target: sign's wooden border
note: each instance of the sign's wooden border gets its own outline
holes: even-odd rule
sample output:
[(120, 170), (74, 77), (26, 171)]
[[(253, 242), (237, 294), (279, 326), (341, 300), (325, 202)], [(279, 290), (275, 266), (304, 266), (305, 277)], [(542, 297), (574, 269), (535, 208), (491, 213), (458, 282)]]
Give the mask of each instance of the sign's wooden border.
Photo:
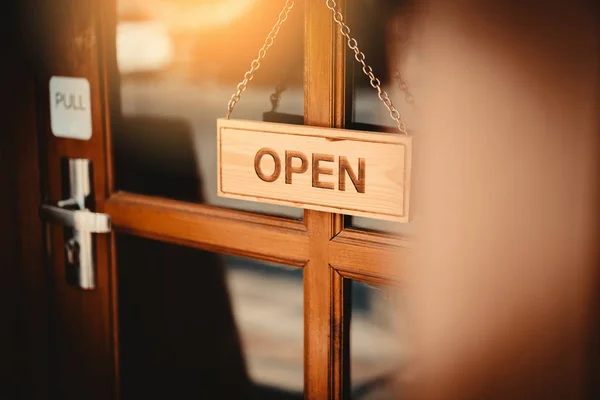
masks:
[[(380, 219), (403, 222), (409, 222), (409, 211), (412, 152), (412, 137), (407, 135), (358, 131), (254, 121), (219, 119), (217, 123), (218, 183), (218, 194), (224, 197)], [(353, 154), (348, 159), (354, 167), (361, 154), (368, 158), (366, 168), (379, 169), (367, 176), (370, 187), (376, 188), (369, 192), (369, 186), (363, 198), (343, 191), (345, 181), (347, 191), (353, 190), (352, 184), (357, 185), (351, 171), (340, 179), (340, 173), (326, 168), (319, 170), (318, 158), (314, 159), (315, 150), (327, 147), (329, 151), (318, 151), (317, 157), (336, 157), (342, 154), (330, 155), (331, 142), (341, 143), (337, 146)], [(266, 177), (261, 174), (256, 163), (261, 158), (257, 151), (265, 152), (265, 148), (272, 161), (277, 157), (269, 153), (278, 154), (280, 163), (275, 170), (270, 169)], [(337, 177), (339, 181), (338, 190), (317, 192), (313, 188), (335, 189), (332, 182), (320, 182), (312, 177), (312, 189), (310, 183), (311, 171), (307, 171), (311, 152), (316, 165), (311, 163), (313, 175), (325, 172), (323, 176)], [(285, 168), (288, 158), (285, 152), (294, 153), (298, 163), (303, 154), (306, 160), (299, 166), (289, 168), (299, 175), (294, 175)], [(286, 183), (291, 183), (292, 176), (306, 187), (303, 191), (297, 189), (292, 192), (291, 186), (283, 183), (285, 177)], [(268, 193), (264, 189), (270, 187), (264, 183), (277, 181), (279, 190)], [(387, 167), (381, 160), (388, 160), (391, 164), (403, 159), (401, 163)], [(314, 194), (324, 193), (323, 197)], [(322, 139), (317, 142), (311, 138)], [(298, 156), (297, 152), (305, 152)]]

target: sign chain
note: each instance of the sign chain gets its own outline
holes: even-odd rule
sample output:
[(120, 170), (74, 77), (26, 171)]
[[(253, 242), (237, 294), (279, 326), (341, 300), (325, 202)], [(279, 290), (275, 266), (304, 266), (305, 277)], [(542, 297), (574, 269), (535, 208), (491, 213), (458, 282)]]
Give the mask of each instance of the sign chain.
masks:
[(402, 120), (401, 115), (390, 99), (386, 91), (381, 88), (381, 81), (375, 77), (372, 67), (365, 62), (366, 55), (359, 49), (357, 40), (350, 35), (350, 29), (344, 21), (343, 14), (337, 10), (337, 4), (335, 0), (326, 0), (326, 5), (332, 12), (333, 19), (340, 27), (340, 31), (347, 40), (348, 47), (354, 51), (356, 60), (362, 65), (362, 69), (365, 75), (369, 78), (371, 86), (377, 90), (379, 99), (382, 101), (388, 110), (392, 119), (396, 122), (398, 130), (403, 134), (408, 135), (406, 124)]
[(278, 34), (281, 27), (288, 17), (288, 15), (294, 5), (294, 0), (286, 0), (286, 2), (278, 17), (277, 21), (269, 33), (263, 45), (258, 53), (258, 57), (251, 62), (250, 69), (245, 73), (244, 78), (237, 86), (237, 92), (233, 94), (228, 104), (228, 110), (226, 118), (229, 119), (235, 106), (240, 99), (241, 95), (246, 89), (248, 84), (254, 77), (254, 72), (260, 68), (260, 62), (264, 59), (269, 48), (273, 45), (274, 41)]
[[(356, 60), (362, 65), (362, 69), (364, 73), (369, 79), (371, 86), (377, 90), (379, 99), (381, 100), (388, 110), (392, 119), (396, 122), (398, 130), (406, 136), (408, 133), (406, 125), (402, 119), (401, 114), (393, 104), (386, 91), (382, 89), (380, 80), (374, 75), (372, 67), (365, 62), (366, 56), (358, 47), (358, 42), (350, 34), (350, 29), (344, 21), (343, 14), (337, 10), (337, 4), (335, 0), (326, 0), (326, 5), (332, 12), (333, 19), (340, 27), (340, 31), (347, 40), (348, 47), (354, 51)], [(268, 50), (273, 44), (283, 23), (287, 20), (289, 13), (295, 4), (293, 0), (287, 0), (278, 17), (277, 21), (269, 33), (258, 53), (257, 58), (252, 61), (249, 70), (245, 73), (244, 78), (237, 86), (237, 91), (232, 96), (228, 104), (228, 110), (226, 118), (229, 119), (233, 111), (235, 106), (240, 99), (242, 93), (246, 90), (248, 83), (254, 78), (254, 72), (260, 68), (260, 63), (265, 57)], [(414, 104), (414, 98), (408, 91), (408, 87), (402, 78), (402, 76), (397, 70), (396, 78), (400, 83), (400, 88), (404, 91), (406, 99), (409, 104)], [(280, 88), (271, 98), (275, 110), (278, 103), (278, 98), (284, 89)]]

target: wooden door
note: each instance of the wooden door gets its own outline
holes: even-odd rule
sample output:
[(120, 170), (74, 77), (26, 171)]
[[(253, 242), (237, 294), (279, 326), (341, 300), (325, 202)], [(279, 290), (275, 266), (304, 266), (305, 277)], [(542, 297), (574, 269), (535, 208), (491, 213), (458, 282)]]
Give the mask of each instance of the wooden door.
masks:
[[(351, 281), (388, 286), (400, 281), (411, 241), (391, 234), (352, 227), (351, 218), (336, 214), (306, 210), (298, 218), (269, 215), (269, 209), (241, 210), (242, 206), (220, 207), (206, 203), (211, 194), (198, 177), (168, 175), (163, 164), (149, 172), (143, 158), (170, 152), (168, 144), (148, 151), (138, 164), (124, 162), (141, 150), (135, 141), (128, 140), (127, 132), (143, 131), (147, 138), (166, 130), (174, 137), (187, 126), (166, 118), (123, 118), (124, 102), (135, 108), (148, 96), (142, 89), (133, 102), (120, 90), (135, 81), (122, 78), (128, 54), (119, 54), (125, 31), (135, 27), (134, 21), (143, 21), (140, 38), (161, 34), (153, 20), (169, 21), (178, 28), (170, 31), (176, 45), (155, 48), (153, 54), (186, 54), (211, 75), (211, 57), (227, 57), (226, 45), (242, 39), (245, 34), (264, 38), (284, 2), (263, 2), (261, 23), (237, 18), (242, 27), (225, 39), (207, 29), (202, 41), (186, 41), (182, 32), (191, 29), (185, 17), (174, 22), (173, 15), (201, 15), (203, 10), (176, 11), (184, 2), (157, 1), (152, 18), (140, 11), (122, 11), (131, 2), (110, 0), (41, 2), (39, 17), (46, 35), (41, 45), (44, 56), (37, 75), (39, 129), (42, 140), (45, 203), (57, 203), (62, 197), (61, 159), (82, 157), (92, 161), (95, 211), (111, 215), (112, 233), (96, 236), (96, 289), (82, 290), (72, 286), (64, 279), (64, 233), (59, 225), (48, 229), (51, 280), (52, 350), (51, 393), (58, 398), (128, 398), (136, 395), (165, 397), (182, 395), (190, 390), (202, 398), (203, 388), (220, 392), (212, 398), (246, 398), (251, 391), (252, 379), (233, 311), (218, 252), (272, 264), (282, 264), (301, 272), (303, 288), (303, 396), (309, 399), (350, 398), (350, 345)], [(299, 67), (303, 114), (291, 119), (315, 126), (340, 127), (361, 122), (353, 120), (355, 100), (353, 58), (346, 54), (346, 45), (323, 0), (297, 1), (293, 11), (301, 39), (296, 63)], [(80, 77), (90, 81), (92, 135), (89, 140), (64, 139), (53, 135), (49, 118), (48, 83), (52, 76)], [(194, 70), (177, 63), (177, 56), (165, 74), (181, 73), (191, 94)], [(355, 2), (337, 1), (342, 10), (357, 16), (368, 6)], [(247, 56), (243, 66), (229, 71), (221, 64), (220, 76), (242, 72), (252, 59)], [(143, 71), (131, 79), (153, 79), (157, 71)], [(267, 75), (278, 71), (275, 63), (258, 71)], [(285, 59), (285, 45), (276, 41), (272, 56), (276, 61), (278, 44)], [(205, 49), (205, 41), (220, 42), (220, 48)], [(154, 87), (167, 99), (169, 86)], [(127, 48), (134, 53), (144, 44), (135, 42)], [(207, 25), (216, 23), (215, 18), (197, 18)], [(184, 140), (178, 149), (194, 145)], [(186, 159), (177, 149), (174, 159)], [(202, 101), (194, 113), (203, 114)], [(238, 51), (249, 46), (230, 45)], [(204, 2), (216, 8), (219, 2)]]

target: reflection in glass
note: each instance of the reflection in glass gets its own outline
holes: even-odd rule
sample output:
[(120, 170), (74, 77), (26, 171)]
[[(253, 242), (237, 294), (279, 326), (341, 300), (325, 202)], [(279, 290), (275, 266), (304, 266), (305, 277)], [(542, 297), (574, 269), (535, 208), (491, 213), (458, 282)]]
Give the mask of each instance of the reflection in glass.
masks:
[(117, 235), (117, 248), (119, 332), (119, 370), (122, 399), (156, 398), (291, 399), (303, 399), (303, 269), (263, 263), (244, 258), (228, 256), (127, 235)]
[(352, 217), (351, 223), (351, 227), (363, 230), (379, 232), (401, 236), (407, 238), (411, 238), (414, 233), (413, 225), (410, 223), (403, 223), (372, 219), (373, 218)]
[(351, 397), (355, 400), (376, 400), (399, 399), (399, 382), (401, 370), (406, 362), (408, 346), (405, 334), (406, 326), (402, 319), (403, 313), (401, 295), (391, 288), (377, 288), (352, 280), (352, 312), (350, 328), (350, 341)]
[[(414, 40), (413, 25), (409, 0), (350, 0), (348, 4), (349, 23), (361, 49), (366, 54), (366, 62), (372, 66), (374, 74), (382, 83), (382, 87), (389, 95), (393, 103), (400, 112), (409, 129), (414, 126), (414, 109), (407, 101), (405, 94), (401, 87), (400, 75), (413, 95), (414, 72), (411, 66), (414, 62), (415, 53), (411, 46)], [(396, 124), (391, 118), (388, 111), (378, 97), (377, 92), (371, 85), (369, 79), (363, 72), (359, 64), (354, 61), (352, 51), (347, 56), (352, 59), (348, 73), (354, 87), (352, 120), (348, 124), (355, 129), (394, 132)]]
[[(383, 89), (387, 92), (410, 130), (414, 128), (415, 110), (407, 102), (397, 77), (399, 70), (414, 95), (414, 70), (408, 68), (415, 62), (414, 51), (410, 51), (413, 40), (410, 1), (377, 0), (350, 0), (348, 4), (348, 15), (353, 33), (366, 56), (366, 60), (372, 67), (376, 76), (381, 80)], [(348, 77), (353, 83), (352, 120), (348, 122), (348, 127), (361, 130), (385, 132), (395, 132), (395, 122), (391, 119), (388, 111), (378, 98), (376, 90), (371, 87), (370, 82), (352, 57)], [(415, 235), (412, 223), (396, 223), (358, 217), (352, 217), (352, 226), (361, 229), (384, 232), (409, 237)], [(351, 51), (348, 56), (353, 57)]]
[[(112, 64), (111, 92), (118, 93), (111, 98), (112, 128), (115, 162), (116, 186), (121, 190), (297, 218), (302, 218), (302, 210), (217, 197), (216, 119), (226, 115), (228, 101), (258, 52), (280, 11), (281, 3), (267, 0), (182, 1), (172, 0), (148, 1), (119, 0), (116, 30), (116, 59)], [(273, 111), (271, 96), (277, 85), (284, 87), (277, 112), (303, 116), (303, 8), (296, 5), (233, 113), (233, 118), (263, 120), (263, 113)]]
[(302, 398), (304, 380), (303, 367), (304, 308), (303, 303), (303, 272), (301, 268), (288, 267), (260, 262), (240, 257), (225, 256), (227, 276), (236, 322), (239, 326), (248, 372), (253, 382), (260, 386), (261, 390), (275, 393), (275, 388), (290, 395), (295, 394), (298, 399)]

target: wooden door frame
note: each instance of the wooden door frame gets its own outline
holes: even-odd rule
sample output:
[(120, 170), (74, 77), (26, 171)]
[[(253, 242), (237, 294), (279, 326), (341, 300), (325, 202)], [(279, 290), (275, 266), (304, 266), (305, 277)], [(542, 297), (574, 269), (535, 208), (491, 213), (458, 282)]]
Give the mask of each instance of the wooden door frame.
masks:
[[(305, 397), (309, 399), (344, 398), (349, 394), (349, 304), (351, 279), (383, 285), (401, 281), (412, 243), (408, 240), (381, 233), (368, 232), (345, 227), (343, 215), (305, 210), (303, 222), (240, 211), (115, 191), (109, 105), (117, 99), (108, 89), (108, 81), (114, 78), (115, 34), (110, 28), (116, 23), (116, 1), (81, 4), (52, 2), (52, 9), (46, 9), (49, 15), (60, 16), (65, 27), (46, 41), (47, 51), (65, 56), (47, 62), (37, 75), (39, 133), (49, 154), (42, 163), (49, 195), (45, 201), (56, 202), (60, 196), (59, 158), (66, 156), (90, 158), (95, 166), (95, 188), (97, 211), (111, 214), (114, 232), (108, 238), (98, 236), (98, 290), (86, 299), (62, 286), (62, 254), (54, 252), (53, 296), (69, 318), (79, 326), (93, 325), (86, 346), (101, 357), (94, 360), (94, 373), (85, 379), (102, 379), (113, 382), (114, 392), (96, 395), (118, 398), (119, 361), (116, 274), (115, 236), (122, 233), (218, 252), (237, 255), (304, 268), (304, 354)], [(347, 66), (346, 45), (322, 0), (305, 0), (305, 124), (327, 127), (343, 127), (350, 117), (351, 91), (347, 82)], [(50, 134), (47, 98), (47, 82), (51, 75), (86, 76), (92, 86), (93, 129), (95, 134), (90, 142), (70, 141), (54, 137)], [(90, 318), (76, 309), (68, 309), (67, 304), (82, 302), (100, 311), (100, 315)], [(54, 228), (54, 248), (61, 248), (60, 228)], [(36, 208), (33, 214), (32, 196), (27, 204), (40, 227)], [(90, 359), (79, 359), (83, 366), (92, 364)], [(40, 272), (27, 271), (33, 278)], [(345, 9), (346, 1), (337, 1)], [(37, 160), (37, 151), (29, 150)]]
[(2, 288), (0, 292), (0, 319), (4, 328), (0, 349), (0, 372), (6, 385), (0, 385), (0, 398), (27, 398), (44, 399), (48, 397), (48, 314), (46, 304), (46, 275), (44, 253), (43, 226), (38, 214), (41, 197), (41, 186), (39, 162), (39, 142), (37, 132), (34, 76), (28, 44), (30, 37), (27, 27), (27, 13), (31, 5), (31, 0), (6, 2), (0, 16), (3, 36), (11, 39), (2, 47), (3, 63), (2, 86), (5, 92), (12, 94), (11, 99), (1, 111), (4, 128), (0, 136), (0, 217), (3, 233), (0, 243), (0, 279)]

